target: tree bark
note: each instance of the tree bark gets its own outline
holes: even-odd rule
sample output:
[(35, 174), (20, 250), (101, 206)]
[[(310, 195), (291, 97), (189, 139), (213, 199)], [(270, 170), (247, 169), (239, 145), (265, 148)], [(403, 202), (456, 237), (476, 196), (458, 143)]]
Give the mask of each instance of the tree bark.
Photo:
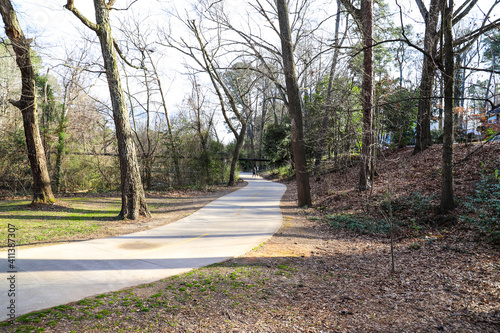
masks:
[(20, 109), (22, 114), (27, 147), (33, 181), (33, 197), (32, 204), (51, 204), (55, 202), (51, 187), (50, 179), (47, 167), (46, 157), (41, 139), (38, 122), (36, 94), (35, 73), (31, 60), (30, 49), (30, 42), (26, 40), (22, 30), (18, 22), (16, 13), (9, 0), (0, 0), (0, 10), (5, 26), (5, 31), (12, 44), (16, 57), (17, 64), (21, 72), (22, 88), (21, 96), (19, 101), (9, 101), (15, 106)]
[(370, 173), (371, 160), (372, 138), (373, 80), (373, 0), (362, 0), (360, 9), (356, 8), (350, 0), (341, 0), (342, 3), (350, 13), (356, 22), (361, 32), (362, 36), (364, 53), (363, 64), (362, 102), (363, 118), (363, 127), (360, 168), (360, 173), (358, 185), (358, 190), (363, 191), (368, 189), (368, 180)]
[(66, 124), (67, 117), (66, 116), (66, 103), (63, 103), (62, 109), (58, 123), (58, 131), (57, 129), (58, 141), (56, 147), (56, 162), (55, 169), (56, 167), (55, 178), (55, 189), (58, 194), (61, 190), (62, 170), (62, 162), (65, 146)]
[[(339, 42), (339, 34), (341, 11), (341, 4), (340, 0), (337, 0), (337, 13), (335, 26), (334, 43), (334, 52), (330, 68), (328, 85), (325, 104), (324, 105), (325, 113), (323, 117), (320, 132), (319, 142), (317, 150), (315, 156), (315, 161), (314, 165), (316, 170), (319, 168), (323, 156), (323, 152), (325, 149), (325, 142), (326, 134), (328, 126), (328, 122), (333, 111), (333, 99), (332, 101), (333, 84), (337, 63), (340, 52), (340, 48), (344, 42)], [(334, 117), (334, 122), (333, 126), (335, 127), (336, 123), (336, 117)]]
[[(434, 63), (435, 59), (431, 59), (427, 56), (423, 56), (423, 60), (418, 107), (416, 133), (416, 142), (413, 155), (423, 151), (432, 145), (430, 125), (431, 119), (431, 108), (434, 82), (436, 71), (436, 67)], [(434, 58), (436, 55), (438, 35), (437, 28), (442, 0), (431, 0), (428, 11), (421, 0), (416, 0), (425, 23), (424, 50), (426, 53)]]
[(444, 76), (445, 87), (444, 126), (443, 146), (442, 159), (442, 183), (441, 204), (440, 208), (443, 213), (453, 210), (455, 206), (453, 190), (453, 140), (454, 142), (453, 119), (454, 85), (455, 76), (454, 71), (453, 33), (452, 29), (453, 9), (453, 0), (448, 0), (449, 2), (443, 14), (444, 38), (445, 39), (444, 52), (445, 69)]
[(228, 186), (233, 186), (235, 182), (236, 169), (237, 167), (239, 156), (240, 151), (243, 144), (247, 126), (247, 122), (243, 122), (240, 131), (239, 135), (236, 138), (236, 146), (233, 152), (230, 169), (230, 173), (229, 177)]
[(362, 93), (363, 124), (362, 147), (361, 152), (360, 175), (358, 189), (362, 191), (368, 189), (368, 178), (370, 174), (372, 141), (372, 132), (373, 86), (373, 37), (373, 0), (363, 0), (361, 4), (361, 28), (363, 36), (364, 52), (363, 66), (364, 70), (363, 74)]
[(111, 100), (117, 140), (120, 165), (121, 183), (122, 205), (119, 218), (137, 219), (139, 216), (150, 217), (151, 215), (146, 203), (144, 190), (142, 185), (135, 147), (133, 139), (131, 126), (125, 98), (122, 88), (117, 59), (111, 29), (108, 5), (102, 0), (94, 0), (94, 5), (97, 25), (89, 21), (77, 11), (73, 4), (73, 0), (68, 0), (66, 8), (74, 13), (86, 26), (95, 31), (100, 41), (101, 47)]
[(309, 180), (303, 138), (303, 123), (300, 96), (293, 55), (292, 39), (289, 18), (288, 5), (287, 0), (276, 0), (279, 21), (282, 50), (283, 66), (285, 75), (289, 114), (291, 118), (292, 140), (292, 147), (294, 158), (297, 185), (298, 207), (307, 206), (311, 206), (312, 202), (311, 198)]

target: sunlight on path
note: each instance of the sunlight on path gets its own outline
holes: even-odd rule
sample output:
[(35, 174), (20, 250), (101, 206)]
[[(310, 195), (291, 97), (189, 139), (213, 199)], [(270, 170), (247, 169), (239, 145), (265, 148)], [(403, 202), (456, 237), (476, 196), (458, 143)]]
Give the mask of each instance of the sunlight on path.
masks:
[[(25, 249), (19, 248), (9, 254), (5, 251), (0, 252), (0, 283), (1, 287), (0, 302), (4, 310), (0, 312), (0, 320), (9, 319), (9, 315), (18, 317), (23, 314), (79, 300), (86, 297), (154, 281), (238, 256), (248, 251), (265, 241), (275, 233), (281, 225), (282, 219), (279, 202), (286, 189), (284, 185), (253, 177), (249, 174), (243, 174), (242, 178), (248, 181), (247, 186), (211, 202), (203, 208), (183, 219), (158, 228), (110, 238)], [(22, 229), (14, 232), (22, 234)]]

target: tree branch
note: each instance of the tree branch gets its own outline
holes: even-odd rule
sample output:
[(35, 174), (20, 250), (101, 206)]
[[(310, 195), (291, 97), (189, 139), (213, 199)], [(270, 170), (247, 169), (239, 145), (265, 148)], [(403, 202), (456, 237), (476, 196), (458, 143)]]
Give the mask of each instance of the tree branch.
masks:
[(143, 66), (139, 67), (134, 65), (126, 59), (126, 58), (121, 51), (115, 39), (113, 39), (113, 45), (121, 59), (129, 66), (136, 69), (142, 70), (146, 70), (147, 69)]
[(464, 69), (474, 71), (478, 71), (490, 73), (496, 74), (500, 74), (500, 71), (496, 70), (488, 69), (477, 68), (464, 66), (461, 66), (457, 68)]
[[(472, 9), (476, 4), (478, 0), (467, 0), (457, 9), (453, 15), (452, 25), (453, 24), (454, 25), (457, 23), (467, 15)], [(464, 8), (465, 8), (461, 13), (460, 11)], [(466, 8), (464, 7), (467, 6)]]
[(495, 28), (499, 28), (500, 23), (500, 19), (498, 19), (485, 26), (483, 21), (483, 25), (481, 28), (477, 29), (466, 35), (461, 37), (454, 41), (454, 46), (458, 46), (458, 45), (472, 41), (473, 43), (479, 37), (483, 34)]
[(425, 5), (422, 0), (415, 0), (416, 3), (418, 7), (422, 17), (424, 20), (427, 25), (428, 17), (429, 13)]
[(78, 11), (76, 7), (74, 7), (74, 0), (67, 0), (67, 4), (63, 6), (65, 8), (70, 11), (86, 26), (92, 30), (96, 32), (98, 31), (98, 25), (94, 23), (89, 20), (82, 14)]

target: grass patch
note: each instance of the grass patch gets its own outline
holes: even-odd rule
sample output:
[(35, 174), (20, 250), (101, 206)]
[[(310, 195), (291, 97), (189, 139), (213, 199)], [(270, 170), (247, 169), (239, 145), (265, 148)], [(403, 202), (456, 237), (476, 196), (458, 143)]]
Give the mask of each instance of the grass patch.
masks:
[[(105, 237), (112, 236), (117, 224), (122, 222), (116, 219), (121, 208), (121, 199), (117, 197), (73, 197), (71, 198), (60, 198), (55, 205), (34, 207), (30, 206), (31, 201), (25, 200), (14, 200), (0, 201), (0, 225), (12, 224), (17, 228), (16, 235), (16, 246), (29, 245)], [(153, 214), (161, 214), (172, 209), (172, 200), (168, 198), (148, 198), (148, 205)], [(7, 228), (1, 228), (0, 233), (0, 244), (7, 244)]]
[[(9, 223), (15, 225), (17, 229), (16, 236), (16, 245), (23, 245), (70, 240), (75, 237), (81, 237), (87, 235), (99, 234), (102, 229), (106, 229), (107, 222), (115, 221), (120, 209), (120, 198), (63, 198), (58, 200), (59, 204), (38, 209), (33, 208), (29, 205), (31, 201), (19, 200), (0, 201), (0, 225), (6, 225)], [(0, 244), (6, 244), (7, 231), (4, 227), (0, 232)]]

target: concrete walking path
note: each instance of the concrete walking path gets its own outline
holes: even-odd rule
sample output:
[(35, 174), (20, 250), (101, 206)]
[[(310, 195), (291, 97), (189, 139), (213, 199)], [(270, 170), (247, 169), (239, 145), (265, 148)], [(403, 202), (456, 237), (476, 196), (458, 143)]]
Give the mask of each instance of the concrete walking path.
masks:
[(79, 300), (86, 297), (155, 281), (200, 267), (219, 262), (241, 255), (270, 238), (281, 227), (282, 217), (279, 204), (286, 187), (282, 184), (270, 182), (258, 177), (254, 178), (249, 174), (241, 174), (242, 178), (248, 181), (247, 186), (215, 200), (191, 215), (178, 221), (150, 230), (110, 238), (31, 248), (17, 248), (15, 255), (14, 268), (9, 267), (7, 251), (0, 252), (0, 321), (7, 320), (12, 312), (17, 317), (27, 313)]

